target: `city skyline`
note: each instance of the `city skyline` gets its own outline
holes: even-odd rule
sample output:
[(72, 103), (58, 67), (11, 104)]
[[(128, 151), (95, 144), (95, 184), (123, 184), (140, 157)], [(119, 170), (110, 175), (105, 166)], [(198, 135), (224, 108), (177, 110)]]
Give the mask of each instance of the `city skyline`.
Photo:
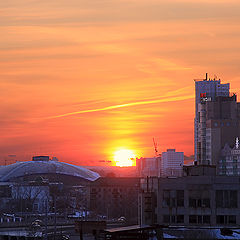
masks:
[[(240, 28), (240, 3), (236, 1), (212, 1), (172, 0), (167, 2), (154, 0), (146, 1), (123, 0), (115, 1), (54, 1), (14, 0), (0, 3), (0, 26), (2, 34), (0, 41), (0, 69), (1, 99), (0, 103), (1, 117), (0, 164), (4, 164), (5, 159), (31, 160), (32, 155), (49, 155), (57, 157), (61, 161), (81, 165), (95, 165), (114, 164), (114, 154), (121, 149), (133, 151), (136, 157), (154, 157), (153, 137), (157, 140), (160, 153), (172, 147), (188, 156), (194, 154), (194, 78), (204, 79), (207, 71), (210, 78), (220, 78), (222, 83), (230, 83), (230, 91), (239, 94), (240, 84), (239, 54)], [(7, 157), (14, 154), (16, 157)]]

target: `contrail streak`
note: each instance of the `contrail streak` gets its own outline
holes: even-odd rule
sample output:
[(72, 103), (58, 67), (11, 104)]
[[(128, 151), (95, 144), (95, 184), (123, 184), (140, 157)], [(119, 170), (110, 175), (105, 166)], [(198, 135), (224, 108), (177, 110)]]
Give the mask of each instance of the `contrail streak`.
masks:
[(44, 119), (49, 119), (60, 118), (74, 115), (88, 113), (104, 111), (121, 108), (134, 106), (141, 105), (151, 104), (158, 103), (171, 102), (176, 101), (180, 101), (184, 100), (191, 99), (195, 96), (194, 95), (190, 95), (188, 96), (170, 97), (171, 98), (164, 99), (146, 100), (145, 101), (133, 102), (122, 104), (109, 106), (101, 108), (91, 109), (84, 110), (67, 113), (53, 116), (47, 117)]

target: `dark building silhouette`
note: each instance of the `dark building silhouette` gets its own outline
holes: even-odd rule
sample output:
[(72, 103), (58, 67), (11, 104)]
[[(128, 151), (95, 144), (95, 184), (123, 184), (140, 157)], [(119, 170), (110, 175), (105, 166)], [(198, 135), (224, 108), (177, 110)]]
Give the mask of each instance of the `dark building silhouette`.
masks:
[(214, 100), (206, 98), (204, 95), (201, 100), (201, 101), (198, 105), (198, 136), (196, 156), (198, 165), (204, 164), (209, 165), (216, 165), (218, 170), (219, 162), (221, 158), (221, 151), (224, 147), (227, 144), (232, 147), (235, 145), (236, 138), (240, 135), (240, 105), (237, 101), (237, 98), (235, 94), (231, 96), (226, 97), (220, 96), (216, 97)]
[(101, 216), (106, 218), (110, 220), (115, 218), (124, 217), (128, 223), (137, 223), (138, 215), (138, 206), (139, 182), (139, 178), (119, 178), (101, 177), (95, 181), (90, 183), (90, 210), (96, 214), (101, 217)]
[(195, 109), (194, 130), (194, 145), (195, 163), (199, 163), (199, 160), (197, 159), (199, 146), (198, 141), (199, 143), (199, 139), (201, 136), (201, 132), (199, 129), (199, 123), (200, 119), (199, 112), (199, 103), (201, 103), (203, 99), (206, 101), (215, 101), (216, 97), (223, 96), (229, 96), (229, 91), (230, 85), (229, 83), (223, 84), (222, 84), (220, 79), (217, 80), (208, 78), (207, 72), (206, 74), (206, 78), (204, 79), (195, 79)]

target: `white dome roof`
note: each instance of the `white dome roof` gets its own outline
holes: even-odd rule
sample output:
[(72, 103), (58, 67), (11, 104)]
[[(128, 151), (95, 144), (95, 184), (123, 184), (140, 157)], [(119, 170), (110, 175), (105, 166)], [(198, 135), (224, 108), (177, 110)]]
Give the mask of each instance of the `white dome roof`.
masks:
[(20, 177), (25, 175), (40, 174), (49, 174), (54, 173), (73, 176), (82, 178), (88, 180), (93, 181), (99, 178), (101, 176), (97, 173), (82, 167), (62, 162), (52, 161), (28, 161), (26, 162), (19, 162), (6, 166), (1, 167), (0, 170), (0, 181), (8, 181), (13, 178)]

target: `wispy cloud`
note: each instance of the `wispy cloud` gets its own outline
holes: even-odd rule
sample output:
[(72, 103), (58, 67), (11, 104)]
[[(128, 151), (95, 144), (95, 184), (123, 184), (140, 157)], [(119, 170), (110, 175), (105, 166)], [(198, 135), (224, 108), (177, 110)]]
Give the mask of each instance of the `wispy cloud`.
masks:
[(191, 70), (191, 68), (189, 67), (182, 66), (171, 61), (164, 59), (160, 58), (156, 58), (152, 60), (153, 62), (154, 63), (158, 65), (163, 68), (163, 69), (172, 71), (183, 70)]
[(190, 99), (194, 98), (194, 95), (190, 94), (192, 95), (178, 96), (166, 98), (161, 98), (152, 100), (148, 100), (133, 102), (122, 104), (114, 105), (101, 108), (89, 109), (72, 112), (62, 114), (48, 117), (44, 118), (45, 119), (50, 119), (66, 117), (80, 114), (96, 112), (107, 111), (120, 108), (130, 107), (140, 105), (152, 104), (159, 103), (164, 103), (168, 102), (181, 101)]

